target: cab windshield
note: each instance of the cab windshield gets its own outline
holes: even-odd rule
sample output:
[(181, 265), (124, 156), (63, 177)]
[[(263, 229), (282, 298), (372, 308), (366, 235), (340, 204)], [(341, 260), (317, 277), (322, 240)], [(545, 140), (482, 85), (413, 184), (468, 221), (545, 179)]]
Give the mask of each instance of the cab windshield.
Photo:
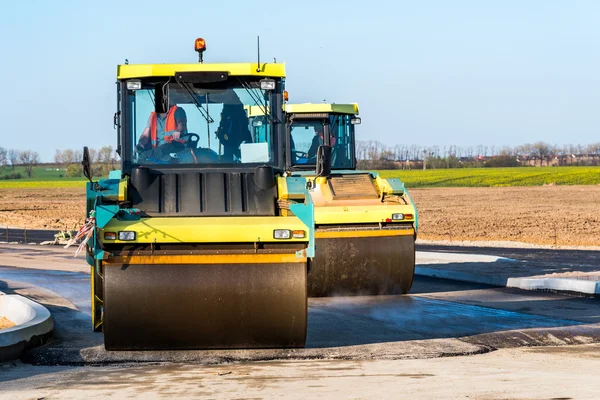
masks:
[[(272, 133), (274, 117), (263, 118), (260, 135), (256, 134), (248, 114), (248, 108), (253, 107), (263, 110), (263, 115), (271, 116), (272, 98), (274, 92), (270, 90), (261, 90), (259, 80), (250, 81), (240, 78), (233, 78), (226, 82), (203, 84), (187, 84), (179, 82), (143, 82), (141, 89), (129, 91), (130, 111), (129, 132), (124, 133), (131, 135), (132, 150), (131, 157), (133, 164), (143, 165), (150, 164), (270, 164), (276, 160), (274, 137)], [(155, 104), (157, 96), (168, 112), (159, 114), (155, 113)]]
[(289, 136), (291, 152), (291, 161), (293, 166), (300, 167), (306, 166), (312, 168), (316, 165), (316, 156), (317, 150), (320, 145), (325, 144), (324, 128), (324, 124), (329, 124), (329, 139), (328, 143), (332, 148), (332, 169), (353, 169), (354, 165), (354, 126), (350, 122), (352, 115), (329, 115), (328, 120), (318, 119), (320, 120), (294, 119), (289, 128)]

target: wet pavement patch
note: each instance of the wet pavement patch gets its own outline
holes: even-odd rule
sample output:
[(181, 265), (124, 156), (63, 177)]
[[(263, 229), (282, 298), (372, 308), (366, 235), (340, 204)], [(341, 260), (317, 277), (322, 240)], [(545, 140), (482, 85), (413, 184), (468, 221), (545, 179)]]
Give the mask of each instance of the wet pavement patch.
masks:
[(457, 338), (485, 333), (499, 332), (523, 329), (574, 326), (582, 322), (559, 319), (446, 301), (434, 300), (416, 296), (370, 296), (364, 297), (324, 299), (310, 299), (309, 304), (309, 329), (307, 347), (321, 347), (415, 340)]

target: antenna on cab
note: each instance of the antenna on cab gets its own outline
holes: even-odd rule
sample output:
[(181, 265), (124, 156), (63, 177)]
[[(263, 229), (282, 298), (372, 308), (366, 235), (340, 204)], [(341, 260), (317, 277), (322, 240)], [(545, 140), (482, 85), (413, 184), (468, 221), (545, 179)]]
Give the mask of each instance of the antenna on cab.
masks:
[(258, 60), (256, 72), (260, 72), (261, 71), (260, 64), (260, 36), (257, 36), (257, 56)]

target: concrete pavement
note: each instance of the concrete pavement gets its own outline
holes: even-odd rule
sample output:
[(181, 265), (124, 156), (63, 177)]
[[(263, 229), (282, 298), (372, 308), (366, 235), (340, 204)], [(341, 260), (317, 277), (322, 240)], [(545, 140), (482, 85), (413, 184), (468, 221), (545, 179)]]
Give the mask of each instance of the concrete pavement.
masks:
[[(550, 253), (550, 257), (544, 259), (525, 257), (517, 251), (504, 249), (471, 248), (466, 250), (472, 252), (480, 250), (481, 254), (470, 254), (460, 253), (460, 248), (451, 248), (456, 252), (448, 253), (446, 247), (428, 246), (421, 246), (421, 249), (426, 249), (431, 251), (417, 251), (416, 271), (417, 275), (504, 287), (510, 287), (528, 290), (546, 290), (596, 296), (600, 294), (600, 251), (589, 250), (569, 251), (561, 251), (573, 255), (568, 259), (562, 259), (559, 251), (544, 249), (527, 249), (527, 253)], [(500, 255), (490, 255), (489, 251), (511, 256), (507, 257)]]
[(406, 360), (307, 360), (227, 363), (211, 366), (188, 363), (146, 363), (93, 366), (34, 366), (20, 363), (0, 365), (0, 399), (20, 400), (39, 399), (86, 399), (99, 398), (122, 399), (142, 398), (195, 399), (390, 399), (467, 399), (490, 400), (513, 399), (597, 399), (600, 391), (600, 382), (597, 378), (600, 367), (600, 344), (576, 346), (504, 349), (480, 355)]

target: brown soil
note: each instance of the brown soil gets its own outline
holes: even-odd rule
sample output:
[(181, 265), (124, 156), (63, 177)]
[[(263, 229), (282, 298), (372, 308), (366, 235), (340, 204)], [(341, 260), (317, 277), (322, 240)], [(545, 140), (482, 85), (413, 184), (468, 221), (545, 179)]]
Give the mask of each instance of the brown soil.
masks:
[(4, 317), (0, 316), (0, 329), (4, 329), (9, 328), (15, 326), (15, 324), (11, 321)]
[[(484, 188), (438, 188), (409, 190), (419, 209), (420, 227), (419, 238), (432, 240), (511, 241), (564, 246), (600, 246), (600, 186), (545, 186), (540, 187)], [(71, 229), (84, 221), (85, 207), (85, 195), (82, 189), (1, 189), (0, 194), (0, 225), (33, 229)]]
[(0, 189), (0, 226), (5, 226), (32, 229), (44, 229), (71, 230), (85, 222), (85, 190), (77, 188), (41, 189)]
[(545, 186), (541, 187), (480, 188), (451, 188), (417, 189), (409, 191), (418, 207), (421, 225), (419, 234), (422, 239), (457, 241), (461, 240), (480, 241), (501, 240), (563, 246), (600, 246), (600, 186)]

